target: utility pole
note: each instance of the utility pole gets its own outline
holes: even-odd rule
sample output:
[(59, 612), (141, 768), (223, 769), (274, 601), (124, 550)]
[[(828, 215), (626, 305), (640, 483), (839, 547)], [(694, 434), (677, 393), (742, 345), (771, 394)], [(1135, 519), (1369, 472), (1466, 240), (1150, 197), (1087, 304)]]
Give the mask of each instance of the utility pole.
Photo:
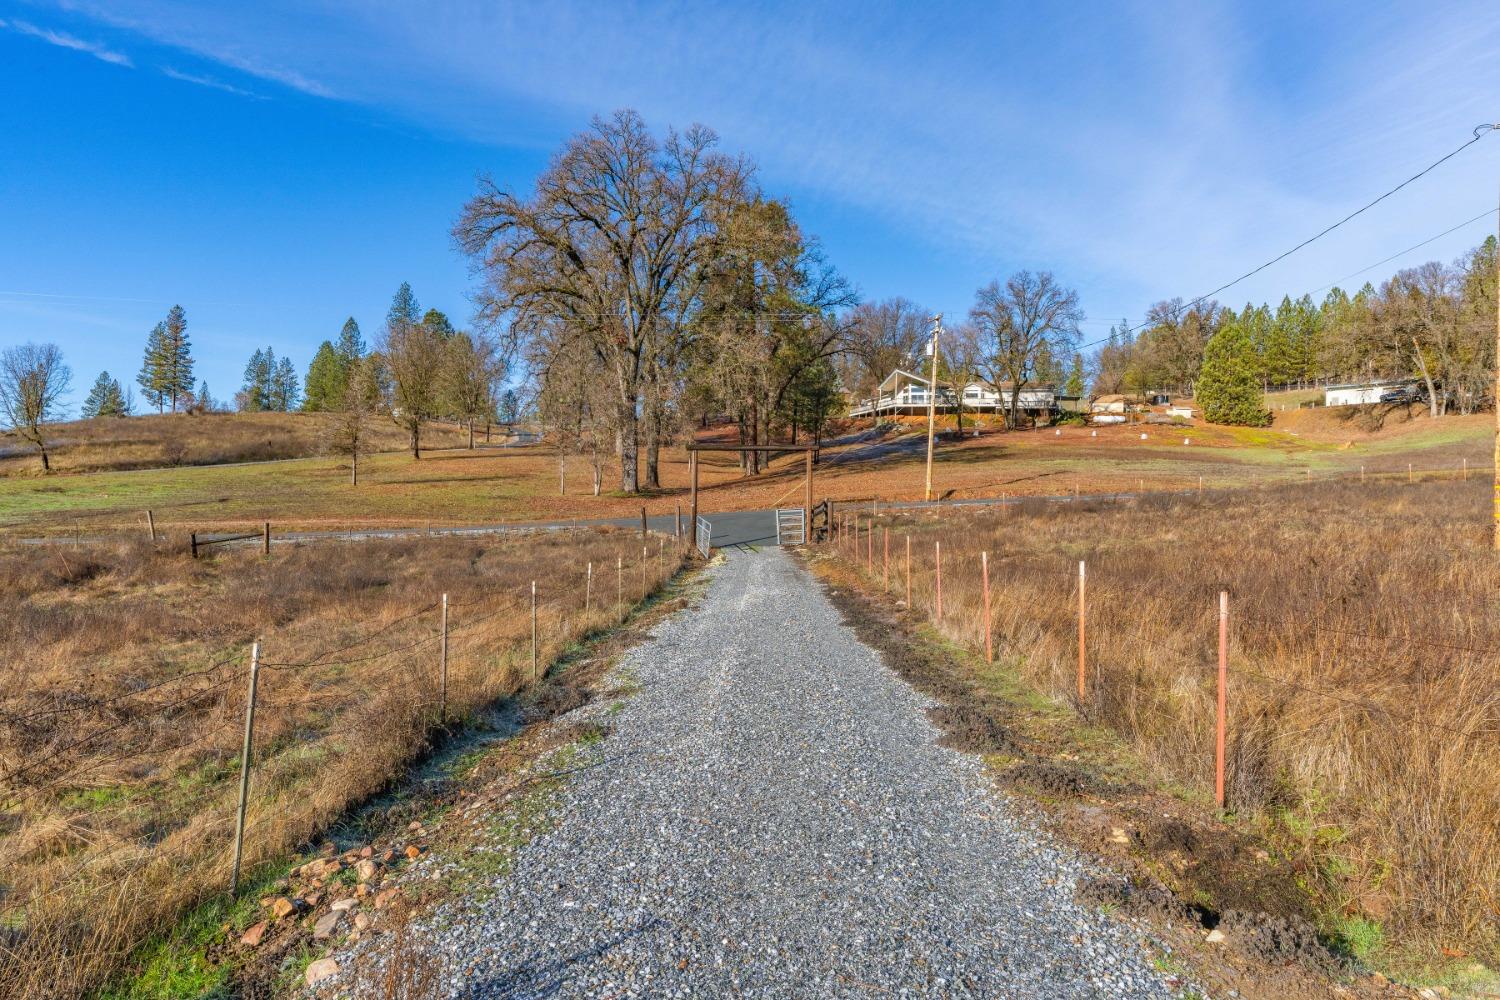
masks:
[[(924, 501), (932, 500), (932, 469), (934, 449), (936, 391), (939, 336), (942, 330), (942, 314), (937, 314), (933, 319), (932, 337), (929, 350), (931, 357), (931, 374), (929, 388), (928, 423)], [(1497, 511), (1500, 511), (1500, 500), (1497, 500)]]

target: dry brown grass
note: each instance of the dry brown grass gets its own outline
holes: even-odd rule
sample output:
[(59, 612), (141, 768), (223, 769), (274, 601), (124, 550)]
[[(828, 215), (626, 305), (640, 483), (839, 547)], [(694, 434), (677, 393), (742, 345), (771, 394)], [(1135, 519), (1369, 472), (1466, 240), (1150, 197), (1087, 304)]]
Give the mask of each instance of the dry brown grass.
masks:
[[(540, 661), (544, 667), (574, 641), (617, 620), (616, 559), (623, 558), (624, 611), (678, 568), (677, 550), (654, 539), (644, 560), (638, 535), (569, 531), (498, 539), (431, 539), (287, 547), (266, 558), (246, 549), (195, 562), (140, 541), (69, 548), (8, 547), (0, 554), (0, 860), (1, 983), (19, 996), (75, 996), (109, 976), (144, 937), (187, 907), (227, 888), (250, 641), (261, 640), (262, 657), (246, 846), (247, 871), (304, 842), (354, 804), (379, 790), (426, 749), (439, 729), (438, 600), (450, 593), (448, 718), (461, 718), (494, 700), (517, 695), (531, 682), (529, 584), (538, 582)], [(584, 573), (588, 560), (595, 563), (595, 589), (585, 614)]]
[[(943, 635), (974, 650), (984, 648), (979, 553), (990, 553), (995, 654), (1048, 694), (1076, 702), (1076, 563), (1087, 560), (1089, 682), (1081, 713), (1121, 733), (1163, 778), (1197, 796), (1212, 796), (1218, 592), (1231, 593), (1228, 797), (1239, 822), (1263, 828), (1296, 861), (1330, 917), (1330, 930), (1351, 919), (1379, 922), (1395, 951), (1432, 956), (1469, 953), (1494, 967), (1500, 956), (1500, 670), (1500, 566), (1489, 546), (1487, 483), (1360, 484), (1356, 481), (1143, 500), (1127, 504), (1030, 502), (1007, 512), (911, 514), (878, 517), (874, 559), (864, 585), (883, 589), (883, 530), (891, 535), (891, 594), (904, 597), (905, 537), (913, 541), (913, 606), (935, 619), (934, 541), (943, 542)], [(847, 536), (831, 548), (855, 559)], [(857, 558), (862, 568), (869, 552), (863, 534)]]
[[(54, 472), (95, 472), (292, 459), (324, 454), (328, 413), (270, 413), (150, 414), (127, 418), (97, 418), (50, 425), (44, 429)], [(0, 476), (39, 476), (43, 472), (34, 448), (13, 434), (0, 433)], [(378, 451), (399, 451), (408, 445), (405, 431), (387, 418), (371, 422), (371, 449)], [(432, 425), (423, 435), (424, 447), (455, 447), (466, 441), (452, 425)]]

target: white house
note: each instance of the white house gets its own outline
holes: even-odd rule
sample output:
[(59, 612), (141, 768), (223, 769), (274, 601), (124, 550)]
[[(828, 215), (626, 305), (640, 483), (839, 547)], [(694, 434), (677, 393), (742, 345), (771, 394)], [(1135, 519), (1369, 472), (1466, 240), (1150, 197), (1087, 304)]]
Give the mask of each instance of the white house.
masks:
[[(851, 417), (925, 413), (929, 405), (930, 385), (929, 378), (897, 368), (878, 386), (876, 396), (853, 402), (848, 410)], [(966, 383), (962, 390), (963, 409), (972, 412), (1000, 412), (1011, 407), (1010, 387), (1003, 385), (998, 387), (982, 380)], [(1051, 412), (1057, 409), (1058, 399), (1055, 389), (1047, 386), (1028, 386), (1021, 390), (1017, 401), (1019, 410), (1035, 413)], [(951, 382), (939, 380), (937, 384), (935, 410), (946, 413), (955, 412), (959, 396)]]
[(1385, 380), (1362, 383), (1331, 385), (1325, 387), (1325, 406), (1343, 406), (1372, 404), (1379, 403), (1382, 394), (1395, 390), (1410, 388), (1414, 384), (1407, 380)]

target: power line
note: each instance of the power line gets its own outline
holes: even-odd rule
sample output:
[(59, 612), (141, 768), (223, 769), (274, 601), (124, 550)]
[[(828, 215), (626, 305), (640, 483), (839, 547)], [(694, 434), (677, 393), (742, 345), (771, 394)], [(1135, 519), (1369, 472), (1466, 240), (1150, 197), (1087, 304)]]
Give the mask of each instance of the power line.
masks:
[[(1177, 316), (1283, 260), (1367, 211), (1461, 153), (1493, 131), (1500, 131), (1500, 124), (1483, 124), (1474, 129), (1472, 138), (1397, 185), (1315, 234), (1275, 257), (1211, 291), (1192, 300), (1174, 310)], [(1481, 215), (1411, 248), (1403, 253), (1424, 245), (1477, 220)], [(1109, 342), (1107, 337), (1082, 345), (1078, 350), (1083, 350)], [(1143, 322), (1135, 326), (1126, 328), (1125, 333), (1134, 333), (1149, 325)], [(1363, 269), (1358, 274), (1387, 262), (1393, 257)]]
[(1460, 230), (1495, 213), (1500, 209), (1490, 208), (1468, 220), (1410, 247), (1330, 283), (1313, 290), (1315, 292), (1325, 291), (1343, 283), (1368, 271), (1395, 260), (1404, 255)]

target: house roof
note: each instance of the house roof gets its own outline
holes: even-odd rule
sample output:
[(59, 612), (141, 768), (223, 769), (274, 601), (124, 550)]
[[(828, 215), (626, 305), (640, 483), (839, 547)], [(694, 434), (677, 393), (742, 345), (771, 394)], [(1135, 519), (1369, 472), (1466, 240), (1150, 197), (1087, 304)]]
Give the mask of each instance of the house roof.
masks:
[[(928, 377), (916, 374), (897, 368), (879, 384), (879, 390), (883, 392), (892, 391), (903, 381), (924, 385), (928, 385), (930, 381)], [(951, 387), (951, 383), (939, 378), (938, 385)]]

